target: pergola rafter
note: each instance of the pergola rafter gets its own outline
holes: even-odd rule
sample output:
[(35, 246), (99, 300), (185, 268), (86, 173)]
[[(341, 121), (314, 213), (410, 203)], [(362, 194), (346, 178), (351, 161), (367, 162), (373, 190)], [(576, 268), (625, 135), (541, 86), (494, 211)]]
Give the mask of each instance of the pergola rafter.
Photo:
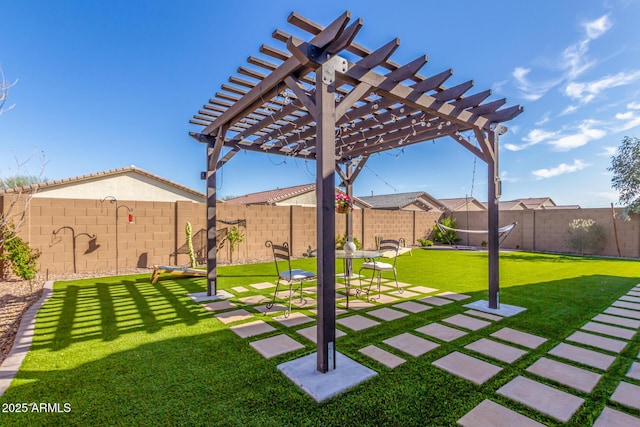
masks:
[[(309, 36), (304, 40), (281, 30), (275, 30), (271, 37), (283, 47), (261, 46), (260, 53), (266, 57), (249, 56), (246, 65), (237, 69), (238, 76), (232, 76), (190, 122), (204, 127), (199, 133), (190, 133), (195, 139), (208, 145), (207, 179), (209, 247), (215, 248), (215, 175), (217, 170), (242, 150), (293, 157), (317, 161), (318, 251), (318, 291), (319, 299), (318, 322), (318, 369), (324, 372), (331, 368), (335, 326), (334, 297), (334, 238), (333, 195), (336, 171), (351, 194), (353, 182), (372, 154), (448, 136), (489, 165), (489, 307), (496, 308), (499, 303), (498, 282), (498, 221), (497, 200), (501, 189), (498, 175), (498, 137), (507, 130), (501, 123), (511, 120), (522, 112), (521, 106), (504, 107), (506, 99), (487, 101), (491, 94), (490, 90), (467, 94), (474, 86), (473, 80), (446, 87), (453, 74), (451, 68), (427, 77), (418, 74), (429, 60), (425, 54), (401, 66), (389, 59), (399, 46), (399, 40), (395, 38), (372, 52), (356, 43), (355, 39), (364, 24), (361, 19), (352, 20), (348, 10), (325, 28), (294, 12), (287, 21)], [(208, 293), (216, 286), (215, 254), (215, 250), (209, 252)], [(230, 149), (220, 158), (224, 146)], [(472, 143), (468, 135), (472, 135), (476, 142)]]

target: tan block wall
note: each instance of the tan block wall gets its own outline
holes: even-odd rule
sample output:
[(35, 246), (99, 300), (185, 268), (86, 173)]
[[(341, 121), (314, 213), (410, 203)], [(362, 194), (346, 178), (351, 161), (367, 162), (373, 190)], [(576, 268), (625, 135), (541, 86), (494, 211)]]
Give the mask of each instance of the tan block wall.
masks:
[[(566, 242), (567, 232), (570, 222), (575, 219), (594, 219), (602, 228), (605, 235), (605, 243), (601, 255), (610, 256), (618, 256), (615, 237), (612, 212), (610, 208), (594, 208), (590, 209), (565, 209), (518, 211), (500, 211), (500, 225), (504, 226), (518, 220), (518, 225), (504, 242), (502, 247), (506, 248), (553, 252), (571, 253), (571, 251)], [(621, 209), (616, 209), (617, 217), (615, 221), (620, 249), (622, 257), (635, 258), (640, 257), (640, 215), (634, 215), (627, 221), (620, 219)], [(481, 213), (471, 212), (461, 212), (453, 214), (459, 229), (487, 230), (487, 217), (486, 212)], [(479, 245), (482, 241), (487, 239), (486, 235), (468, 234), (461, 233), (458, 235), (464, 239), (459, 242), (465, 244), (468, 235), (471, 245)]]
[[(150, 267), (156, 264), (188, 265), (188, 254), (176, 254), (185, 243), (185, 223), (191, 221), (196, 249), (206, 243), (206, 204), (181, 201), (176, 203), (160, 202), (119, 201), (119, 205), (133, 208), (134, 224), (127, 224), (127, 208), (120, 207), (116, 226), (115, 205), (92, 200), (55, 199), (33, 198), (30, 203), (27, 217), (19, 233), (32, 247), (41, 251), (39, 262), (40, 272), (61, 273), (90, 271), (97, 273), (116, 270), (116, 229), (117, 233), (117, 265), (119, 270)], [(238, 227), (246, 237), (233, 252), (233, 262), (250, 262), (271, 259), (271, 250), (264, 245), (267, 239), (276, 243), (289, 242), (294, 256), (301, 256), (309, 246), (316, 249), (316, 209), (311, 207), (289, 206), (250, 206), (228, 205), (220, 203), (217, 208), (217, 220), (229, 221), (246, 219), (246, 227)], [(500, 225), (506, 225), (514, 221), (520, 223), (501, 247), (554, 252), (569, 252), (565, 240), (569, 222), (577, 218), (593, 218), (603, 227), (607, 238), (603, 255), (617, 256), (610, 209), (567, 209), (569, 210), (500, 211)], [(353, 219), (353, 235), (368, 249), (374, 249), (376, 236), (388, 238), (404, 238), (408, 245), (418, 245), (417, 238), (431, 237), (434, 222), (442, 215), (438, 212), (397, 211), (358, 209), (349, 214)], [(624, 257), (640, 258), (640, 216), (634, 215), (630, 221), (616, 220), (621, 251)], [(460, 229), (487, 230), (486, 212), (458, 212), (453, 214)], [(488, 236), (460, 234), (462, 244), (480, 245)], [(347, 215), (336, 215), (336, 235), (345, 233)], [(230, 259), (229, 245), (227, 241), (218, 254), (219, 263), (228, 263)], [(88, 253), (90, 237), (95, 235), (97, 247)], [(0, 199), (5, 213), (11, 197), (6, 195), (6, 200)], [(218, 228), (233, 227), (219, 222)], [(200, 260), (206, 260), (206, 253), (200, 253)], [(74, 253), (73, 236), (76, 244)]]

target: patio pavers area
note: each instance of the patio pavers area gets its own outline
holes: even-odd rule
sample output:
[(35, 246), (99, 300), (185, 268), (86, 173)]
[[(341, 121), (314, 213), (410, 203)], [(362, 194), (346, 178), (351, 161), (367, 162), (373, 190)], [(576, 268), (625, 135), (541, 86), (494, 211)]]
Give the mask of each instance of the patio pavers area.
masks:
[[(561, 422), (567, 422), (584, 402), (583, 396), (592, 392), (616, 359), (610, 352), (619, 353), (636, 334), (640, 322), (633, 319), (634, 313), (640, 312), (628, 307), (623, 309), (632, 311), (631, 317), (622, 317), (618, 314), (629, 314), (614, 304), (602, 313), (595, 316), (578, 330), (566, 337), (567, 341), (548, 347), (547, 355), (555, 358), (540, 357), (530, 362), (523, 371), (532, 377), (516, 376), (496, 390), (496, 395), (505, 397)], [(357, 350), (361, 355), (388, 369), (394, 369), (407, 363), (412, 358), (422, 357), (446, 344), (503, 321), (501, 316), (471, 309), (439, 319), (444, 323), (434, 322), (372, 343)], [(522, 359), (531, 352), (549, 343), (547, 338), (503, 326), (491, 333), (489, 338), (480, 338), (465, 345), (458, 351), (451, 351), (433, 361), (433, 365), (455, 376), (479, 385), (485, 384), (501, 372), (504, 364), (511, 365)], [(349, 299), (350, 310), (338, 309), (336, 322), (338, 326), (358, 333), (422, 313), (441, 310), (443, 306), (469, 299), (466, 295), (443, 291), (436, 295), (427, 295), (411, 292), (399, 293), (392, 287), (383, 287), (380, 298), (368, 300), (365, 294)], [(462, 425), (492, 426), (497, 425), (543, 425), (519, 413), (490, 400), (485, 400), (458, 421)], [(283, 333), (249, 343), (253, 348), (268, 358), (294, 351), (303, 345)], [(629, 395), (640, 391), (640, 386), (622, 380), (611, 397), (612, 402), (640, 409), (640, 400)], [(291, 328), (315, 321), (315, 309), (308, 315), (294, 311), (287, 319), (274, 314), (273, 319), (282, 325)], [(221, 320), (235, 319), (244, 314), (232, 301), (208, 304), (208, 309), (228, 309), (232, 315), (222, 316)], [(619, 419), (624, 420), (637, 419), (631, 415), (608, 408), (599, 417), (600, 426)], [(256, 320), (247, 324), (246, 338), (275, 332)], [(317, 335), (316, 325), (296, 329), (296, 333), (315, 343)], [(628, 381), (640, 380), (640, 362), (630, 365), (627, 375)], [(408, 289), (430, 293), (438, 290), (432, 288), (408, 285)], [(238, 299), (248, 305), (260, 299), (245, 296)], [(230, 327), (242, 338), (242, 324)], [(340, 329), (336, 329), (336, 339), (346, 334)], [(561, 391), (556, 383), (568, 388)], [(347, 301), (337, 301), (342, 308)], [(289, 293), (278, 295), (285, 300)], [(577, 394), (569, 393), (572, 388)]]

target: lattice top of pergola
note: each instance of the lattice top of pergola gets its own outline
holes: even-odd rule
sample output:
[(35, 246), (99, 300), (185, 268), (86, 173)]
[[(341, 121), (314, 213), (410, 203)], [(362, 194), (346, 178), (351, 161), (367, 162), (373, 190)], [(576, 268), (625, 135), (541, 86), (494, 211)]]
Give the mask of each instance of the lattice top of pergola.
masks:
[[(271, 36), (285, 48), (261, 45), (260, 52), (271, 60), (250, 56), (247, 65), (238, 67), (238, 76), (232, 76), (190, 122), (205, 127), (200, 133), (191, 132), (191, 136), (205, 143), (209, 136), (224, 136), (224, 146), (232, 149), (217, 163), (216, 170), (241, 150), (261, 152), (310, 159), (316, 159), (316, 123), (312, 112), (315, 107), (316, 72), (321, 73), (326, 69), (335, 70), (335, 75), (321, 76), (328, 79), (334, 78), (336, 162), (343, 163), (379, 152), (449, 135), (476, 155), (488, 162), (495, 158), (494, 150), (483, 135), (498, 124), (512, 119), (523, 111), (521, 106), (504, 107), (506, 99), (487, 101), (492, 91), (486, 90), (466, 95), (473, 86), (473, 80), (447, 88), (444, 83), (452, 76), (452, 69), (427, 77), (417, 74), (427, 61), (426, 54), (402, 66), (388, 59), (399, 46), (398, 38), (372, 52), (353, 41), (363, 24), (361, 18), (350, 23), (350, 13), (346, 12), (325, 28), (294, 12), (288, 18), (289, 23), (310, 34), (308, 42), (276, 29)], [(479, 144), (475, 145), (464, 135), (464, 131), (473, 131)], [(352, 62), (339, 57), (342, 51), (349, 51)], [(331, 67), (319, 67), (330, 60)]]

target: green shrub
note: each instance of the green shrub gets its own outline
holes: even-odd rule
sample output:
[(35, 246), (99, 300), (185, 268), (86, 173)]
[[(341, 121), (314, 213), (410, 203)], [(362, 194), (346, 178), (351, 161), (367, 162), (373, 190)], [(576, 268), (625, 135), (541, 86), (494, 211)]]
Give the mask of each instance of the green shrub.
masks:
[(230, 255), (230, 262), (232, 262), (233, 253), (237, 245), (244, 241), (245, 236), (239, 230), (237, 226), (233, 226), (227, 233), (227, 240), (229, 241)]
[(425, 238), (418, 238), (417, 240), (419, 244), (423, 247), (429, 247), (434, 245), (433, 241), (430, 240)]
[[(344, 245), (346, 242), (346, 235), (337, 235), (335, 239), (336, 245), (336, 249), (340, 250), (344, 249)], [(362, 249), (362, 245), (358, 240), (357, 238), (353, 237), (353, 242), (355, 243), (357, 251)]]
[[(433, 238), (434, 242), (450, 244), (457, 241), (462, 240), (456, 234), (456, 232), (452, 230), (446, 230), (446, 233), (444, 235), (437, 225), (434, 225), (433, 232)], [(438, 222), (444, 226), (455, 229), (456, 228), (456, 223), (455, 219), (444, 217)]]
[(2, 237), (4, 241), (2, 247), (2, 252), (0, 252), (0, 261), (7, 262), (9, 266), (15, 275), (24, 280), (31, 280), (35, 278), (37, 271), (37, 260), (40, 255), (40, 251), (31, 249), (28, 244), (15, 234), (14, 228), (10, 226), (6, 226), (2, 232)]
[(602, 227), (598, 225), (596, 221), (592, 219), (574, 219), (569, 224), (567, 232), (566, 242), (570, 249), (580, 254), (591, 253), (589, 254), (599, 253), (603, 250), (605, 239), (605, 235)]

